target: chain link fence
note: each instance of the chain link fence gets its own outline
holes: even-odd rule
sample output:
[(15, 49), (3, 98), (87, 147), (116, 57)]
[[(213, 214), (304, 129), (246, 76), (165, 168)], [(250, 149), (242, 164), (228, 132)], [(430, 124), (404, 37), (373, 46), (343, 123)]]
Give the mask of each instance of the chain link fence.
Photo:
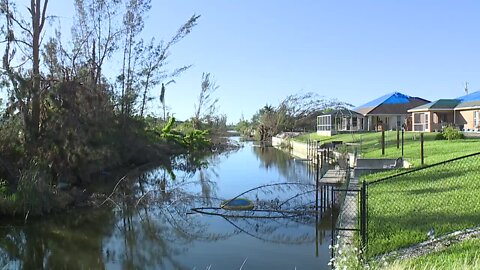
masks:
[(368, 258), (384, 254), (427, 241), (432, 241), (448, 234), (480, 226), (480, 152), (420, 168), (381, 179), (368, 183), (366, 191), (367, 199), (365, 203), (366, 213), (366, 226), (364, 246), (368, 253)]

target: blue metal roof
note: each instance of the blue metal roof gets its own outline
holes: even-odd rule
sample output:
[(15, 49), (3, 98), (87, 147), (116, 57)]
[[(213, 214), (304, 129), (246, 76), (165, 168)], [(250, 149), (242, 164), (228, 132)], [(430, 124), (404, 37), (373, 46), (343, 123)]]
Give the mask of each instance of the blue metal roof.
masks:
[(476, 91), (476, 92), (471, 93), (457, 98), (457, 100), (461, 100), (459, 101), (463, 102), (480, 101), (480, 91)]
[(363, 108), (371, 108), (376, 107), (382, 104), (403, 104), (408, 103), (410, 102), (409, 98), (411, 98), (411, 97), (401, 93), (397, 92), (393, 92), (380, 97), (365, 104), (359, 106), (354, 109), (355, 110)]

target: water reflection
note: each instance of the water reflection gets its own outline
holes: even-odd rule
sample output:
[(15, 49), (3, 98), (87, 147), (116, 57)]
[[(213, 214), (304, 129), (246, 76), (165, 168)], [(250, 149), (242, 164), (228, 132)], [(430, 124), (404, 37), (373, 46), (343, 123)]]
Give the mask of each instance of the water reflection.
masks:
[(274, 148), (274, 147), (263, 145), (257, 145), (252, 148), (255, 155), (260, 162), (260, 167), (267, 170), (274, 169), (281, 173), (285, 178), (290, 179), (301, 179), (306, 177), (312, 177), (314, 172), (314, 167), (309, 163), (297, 160), (292, 158), (289, 154)]
[(73, 214), (52, 217), (47, 220), (33, 220), (29, 225), (13, 224), (3, 226), (0, 230), (1, 239), (0, 243), (1, 251), (1, 258), (0, 265), (2, 269), (102, 269), (104, 265), (104, 259), (102, 246), (102, 241), (105, 236), (112, 233), (113, 222), (114, 220), (112, 211), (94, 211), (87, 214), (83, 213)]
[[(8, 223), (0, 229), (0, 268), (5, 269), (204, 269), (238, 269), (244, 261), (246, 269), (327, 269), (330, 226), (329, 215), (317, 220), (314, 215), (285, 219), (244, 219), (192, 214), (191, 209), (197, 207), (218, 207), (221, 201), (262, 184), (293, 181), (304, 183), (312, 182), (311, 176), (304, 164), (294, 162), (281, 152), (272, 148), (245, 147), (236, 153), (203, 157), (189, 157), (175, 161), (170, 168), (159, 168), (121, 182), (109, 198), (110, 208), (78, 210), (41, 220), (30, 220), (26, 225)], [(271, 202), (282, 194), (292, 204), (310, 204), (310, 195), (300, 198), (292, 195), (300, 191), (290, 188), (251, 193), (258, 201)], [(301, 189), (306, 195), (311, 188), (306, 186)]]

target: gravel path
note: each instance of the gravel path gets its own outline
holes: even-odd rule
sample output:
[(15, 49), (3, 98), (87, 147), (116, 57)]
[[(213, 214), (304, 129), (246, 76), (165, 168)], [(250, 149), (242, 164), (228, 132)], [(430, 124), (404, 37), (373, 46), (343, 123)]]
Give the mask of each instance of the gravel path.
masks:
[(434, 252), (443, 250), (447, 248), (452, 244), (475, 238), (480, 238), (480, 226), (474, 228), (458, 231), (451, 233), (441, 237), (436, 238), (405, 248), (382, 255), (375, 258), (375, 259), (380, 260), (390, 260), (392, 259), (401, 260), (413, 258), (425, 255)]

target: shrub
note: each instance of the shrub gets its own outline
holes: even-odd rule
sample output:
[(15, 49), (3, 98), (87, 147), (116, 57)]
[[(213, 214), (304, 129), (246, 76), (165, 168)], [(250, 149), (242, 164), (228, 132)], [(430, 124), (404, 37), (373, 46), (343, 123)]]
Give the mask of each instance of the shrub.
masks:
[(458, 129), (452, 126), (448, 126), (443, 130), (442, 134), (444, 137), (446, 139), (450, 141), (452, 140), (463, 139), (464, 137), (463, 133)]

